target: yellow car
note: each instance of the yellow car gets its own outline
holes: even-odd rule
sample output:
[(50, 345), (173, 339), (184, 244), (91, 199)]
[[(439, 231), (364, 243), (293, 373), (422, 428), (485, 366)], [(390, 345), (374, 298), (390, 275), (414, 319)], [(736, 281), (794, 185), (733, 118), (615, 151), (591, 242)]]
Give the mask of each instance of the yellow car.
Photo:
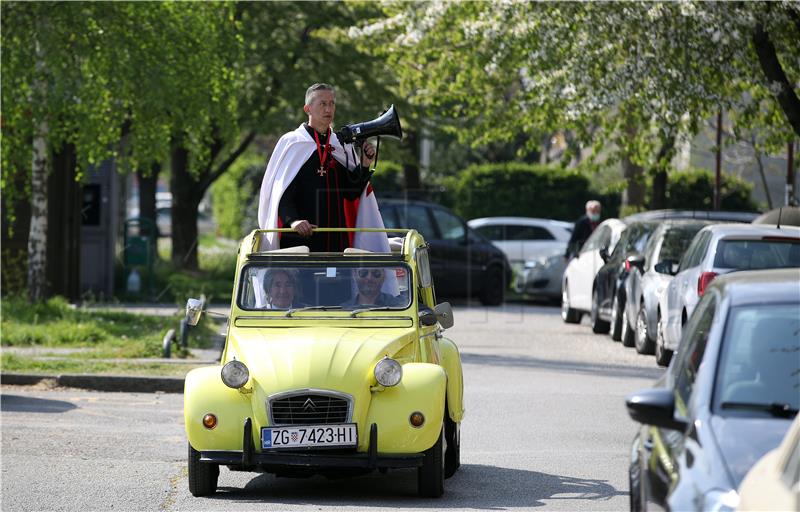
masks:
[[(419, 495), (438, 498), (444, 491), (444, 479), (453, 475), (460, 465), (460, 423), (464, 415), (462, 367), (458, 348), (441, 333), (454, 323), (449, 303), (436, 304), (427, 244), (415, 230), (391, 230), (404, 236), (391, 238), (391, 252), (376, 253), (352, 248), (339, 253), (312, 253), (304, 246), (262, 252), (258, 249), (268, 230), (255, 230), (244, 238), (239, 250), (226, 342), (220, 365), (195, 369), (185, 379), (184, 410), (188, 449), (189, 492), (198, 497), (216, 492), (220, 464), (238, 471), (263, 471), (286, 476), (325, 474), (339, 476), (396, 468), (417, 468)], [(202, 315), (200, 300), (188, 299), (187, 321), (194, 326)], [(314, 232), (345, 231), (371, 236), (388, 236), (389, 230), (318, 229)]]

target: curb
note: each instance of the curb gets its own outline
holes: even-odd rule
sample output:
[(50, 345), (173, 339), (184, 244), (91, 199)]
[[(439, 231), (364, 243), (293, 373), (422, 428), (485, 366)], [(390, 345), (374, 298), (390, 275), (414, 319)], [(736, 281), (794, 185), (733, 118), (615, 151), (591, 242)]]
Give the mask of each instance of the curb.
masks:
[(127, 392), (150, 393), (158, 392), (183, 394), (184, 379), (172, 377), (150, 377), (107, 375), (83, 375), (77, 374), (55, 375), (8, 373), (3, 372), (0, 376), (0, 384), (11, 385), (35, 385), (45, 381), (50, 381), (59, 386), (110, 392)]

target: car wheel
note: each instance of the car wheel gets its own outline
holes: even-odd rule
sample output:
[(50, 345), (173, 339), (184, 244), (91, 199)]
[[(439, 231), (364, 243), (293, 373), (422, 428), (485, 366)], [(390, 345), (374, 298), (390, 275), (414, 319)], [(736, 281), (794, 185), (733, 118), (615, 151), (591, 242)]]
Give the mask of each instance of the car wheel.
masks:
[(615, 296), (612, 308), (611, 329), (611, 338), (616, 341), (621, 340), (622, 328), (622, 324), (624, 313), (621, 309), (625, 310), (625, 300), (622, 301), (622, 306), (620, 306), (620, 301), (618, 296)]
[(672, 350), (666, 349), (665, 347), (664, 332), (665, 327), (659, 311), (657, 326), (657, 334), (655, 350), (655, 354), (656, 362), (659, 366), (664, 367), (668, 366), (672, 356)]
[(629, 347), (633, 345), (633, 332), (630, 326), (630, 323), (627, 312), (627, 308), (623, 308), (621, 334), (620, 339), (624, 347)]
[(580, 323), (582, 315), (579, 311), (570, 307), (568, 288), (567, 284), (565, 281), (562, 292), (561, 314), (563, 322), (575, 324)]
[(436, 443), (430, 448), (424, 452), (424, 457), (422, 466), (418, 468), (418, 492), (420, 496), (434, 498), (442, 497), (444, 491), (445, 459), (443, 452), (444, 434), (442, 429)]
[(610, 323), (599, 318), (599, 313), (598, 294), (596, 288), (592, 294), (591, 319), (591, 323), (592, 331), (597, 334), (605, 334), (609, 332), (610, 327)]
[(200, 461), (200, 453), (189, 444), (188, 447), (188, 471), (189, 489), (191, 494), (196, 497), (210, 495), (216, 493), (219, 473), (219, 465)]
[(642, 511), (640, 483), (638, 475), (634, 473), (635, 470), (632, 466), (629, 470), (629, 510), (632, 512), (640, 512)]
[(445, 412), (445, 436), (446, 442), (444, 478), (449, 478), (453, 476), (460, 466), (460, 424), (452, 421)]
[(648, 334), (647, 327), (646, 313), (643, 301), (640, 306), (636, 321), (635, 342), (636, 351), (641, 354), (652, 354), (654, 349), (652, 340)]
[(506, 284), (503, 269), (496, 265), (492, 265), (486, 272), (486, 276), (483, 287), (480, 293), (480, 299), (483, 304), (489, 306), (495, 306), (503, 304), (504, 300)]

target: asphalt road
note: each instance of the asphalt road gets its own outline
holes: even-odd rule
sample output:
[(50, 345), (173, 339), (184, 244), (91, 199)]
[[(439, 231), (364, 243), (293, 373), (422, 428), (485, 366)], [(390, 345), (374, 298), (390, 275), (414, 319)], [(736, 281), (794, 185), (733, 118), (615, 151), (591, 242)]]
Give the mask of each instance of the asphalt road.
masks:
[(566, 326), (555, 308), (513, 305), (502, 308), (455, 308), (456, 325), (447, 334), (460, 345), (464, 366), (467, 415), (462, 425), (462, 469), (445, 483), (445, 497), (433, 501), (416, 496), (416, 473), (410, 469), (347, 479), (277, 479), (270, 475), (220, 471), (220, 490), (214, 497), (197, 499), (189, 495), (185, 469), (186, 441), (182, 426), (182, 395), (112, 393), (6, 386), (2, 387), (2, 511), (37, 510), (154, 510), (177, 511), (218, 510), (472, 510), (476, 509), (619, 510), (628, 508), (627, 462), (630, 442), (636, 428), (625, 412), (623, 397), (629, 392), (645, 387), (661, 374), (652, 357), (641, 356), (604, 336), (593, 335), (587, 324)]

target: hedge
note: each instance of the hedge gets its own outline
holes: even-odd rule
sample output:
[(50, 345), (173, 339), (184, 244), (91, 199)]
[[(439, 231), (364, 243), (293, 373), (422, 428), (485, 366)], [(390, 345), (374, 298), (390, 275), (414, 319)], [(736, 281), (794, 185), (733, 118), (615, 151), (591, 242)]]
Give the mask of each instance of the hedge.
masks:
[[(668, 174), (667, 193), (666, 202), (667, 208), (682, 209), (713, 210), (713, 193), (715, 181), (715, 176), (713, 172), (707, 169), (699, 168), (693, 168), (685, 171), (673, 171)], [(757, 211), (757, 206), (751, 197), (753, 188), (752, 184), (734, 175), (722, 173), (721, 178), (721, 209), (729, 211)]]

